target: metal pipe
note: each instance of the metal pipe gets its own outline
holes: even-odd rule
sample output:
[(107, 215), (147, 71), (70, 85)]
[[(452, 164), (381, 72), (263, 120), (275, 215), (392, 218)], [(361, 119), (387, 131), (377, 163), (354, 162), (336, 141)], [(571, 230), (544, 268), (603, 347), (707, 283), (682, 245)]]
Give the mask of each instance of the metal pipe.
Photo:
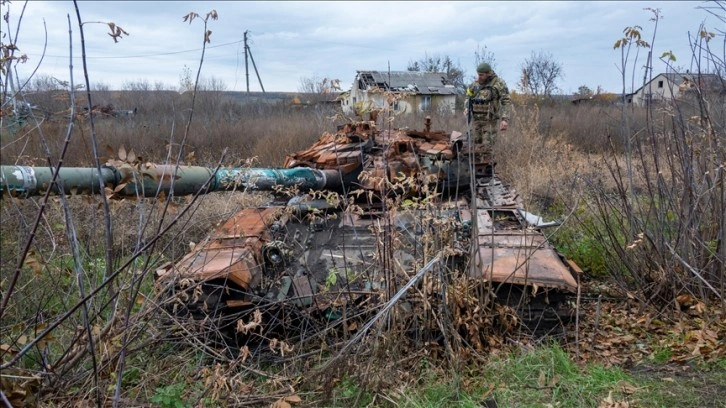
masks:
[(303, 167), (286, 169), (260, 168), (243, 168), (221, 169), (216, 173), (217, 185), (222, 189), (230, 189), (236, 186), (243, 186), (249, 189), (270, 191), (276, 186), (287, 187), (297, 187), (304, 192), (311, 190), (331, 189), (336, 190), (342, 187), (341, 176), (337, 170), (321, 170)]
[[(102, 167), (101, 174), (103, 185), (111, 189), (120, 196), (137, 196), (152, 197), (161, 192), (178, 196), (241, 188), (270, 191), (277, 187), (297, 187), (302, 191), (326, 189), (338, 190), (342, 188), (342, 180), (338, 170), (321, 170), (303, 167), (287, 169), (259, 168), (221, 168), (215, 174), (213, 169), (199, 166), (182, 166), (147, 164), (136, 167), (128, 165), (117, 167)], [(0, 194), (8, 192), (21, 197), (25, 197), (42, 194), (48, 187), (52, 179), (53, 169), (46, 167), (14, 166), (0, 166)], [(97, 194), (100, 192), (98, 175), (96, 168), (62, 168), (52, 191), (58, 193), (60, 184), (66, 193), (80, 194), (85, 193)]]
[[(21, 196), (39, 195), (45, 192), (53, 177), (53, 169), (49, 167), (9, 166), (0, 166), (0, 193), (5, 193), (6, 190), (14, 192)], [(62, 185), (67, 194), (72, 191), (95, 193), (100, 191), (97, 168), (84, 168), (62, 167), (59, 171), (57, 182), (53, 187), (53, 192), (58, 193), (59, 189), (58, 182)], [(116, 171), (112, 168), (105, 167), (100, 170), (104, 185), (111, 184), (116, 186), (117, 178)]]

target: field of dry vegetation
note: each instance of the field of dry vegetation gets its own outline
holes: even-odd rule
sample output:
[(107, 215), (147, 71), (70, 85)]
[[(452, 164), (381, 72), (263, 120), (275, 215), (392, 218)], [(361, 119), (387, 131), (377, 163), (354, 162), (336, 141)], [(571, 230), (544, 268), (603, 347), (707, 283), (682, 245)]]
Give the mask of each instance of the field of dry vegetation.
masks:
[[(307, 405), (440, 406), (427, 397), (453, 372), (469, 372), (443, 388), (459, 390), (439, 397), (443, 404), (470, 404), (494, 398), (517, 406), (559, 400), (566, 406), (577, 406), (577, 397), (562, 395), (596, 370), (650, 370), (667, 380), (724, 367), (726, 327), (724, 256), (724, 114), (723, 105), (711, 103), (707, 111), (697, 104), (659, 105), (647, 110), (605, 105), (532, 104), (516, 106), (512, 126), (496, 145), (497, 172), (521, 193), (529, 210), (564, 222), (550, 237), (562, 252), (585, 269), (579, 326), (569, 334), (546, 340), (512, 332), (489, 334), (488, 357), (463, 349), (453, 355), (434, 355), (425, 349), (415, 350), (378, 338), (314, 382), (305, 377), (309, 367), (325, 361), (325, 353), (277, 363), (228, 357), (210, 350), (202, 338), (178, 335), (178, 329), (164, 323), (152, 290), (152, 270), (164, 261), (178, 259), (216, 224), (243, 207), (264, 202), (265, 193), (217, 193), (174, 201), (164, 210), (163, 199), (112, 200), (108, 203), (113, 239), (107, 243), (105, 209), (99, 196), (51, 197), (38, 218), (43, 199), (2, 198), (2, 288), (4, 296), (28, 241), (32, 241), (12, 292), (5, 299), (0, 340), (3, 365), (2, 390), (15, 406), (40, 402), (63, 405), (89, 403), (168, 406)], [(190, 100), (181, 94), (140, 91), (93, 95), (98, 103), (136, 108), (136, 115), (119, 117), (95, 116), (94, 129), (102, 163), (124, 150), (152, 162), (168, 162), (179, 156), (182, 163), (214, 167), (219, 163), (235, 165), (280, 166), (286, 153), (306, 148), (323, 133), (348, 120), (328, 106), (239, 105), (209, 92), (200, 92), (188, 134), (185, 129)], [(38, 102), (49, 113), (2, 134), (2, 164), (42, 165), (60, 156), (67, 129), (62, 91)], [(649, 406), (636, 377), (618, 377), (589, 391), (588, 406)], [(64, 166), (94, 166), (92, 133), (87, 115), (78, 115), (65, 158)], [(493, 373), (506, 357), (526, 372), (547, 360), (562, 359), (564, 365), (538, 369), (538, 378), (507, 384), (484, 380), (473, 367), (481, 364)], [(467, 131), (463, 115), (433, 115), (434, 129)], [(422, 114), (394, 118), (394, 127), (422, 128)], [(723, 376), (704, 379), (707, 392), (724, 393)], [(524, 398), (530, 385), (547, 391), (545, 400)], [(564, 374), (574, 374), (569, 385)]]
[[(457, 331), (443, 334), (443, 342), (412, 337), (395, 311), (348, 350), (341, 347), (361, 326), (345, 324), (339, 331), (348, 336), (321, 338), (319, 346), (301, 349), (281, 335), (253, 353), (217, 341), (219, 333), (214, 326), (192, 327), (168, 312), (168, 300), (154, 286), (154, 271), (166, 262), (179, 260), (216, 225), (241, 209), (266, 203), (269, 194), (237, 191), (183, 197), (123, 198), (101, 195), (56, 195), (23, 199), (5, 194), (0, 201), (0, 402), (10, 406), (273, 406), (354, 406), (413, 407), (468, 406), (719, 407), (726, 392), (726, 182), (726, 105), (723, 98), (697, 88), (682, 98), (641, 108), (614, 103), (572, 104), (521, 98), (515, 105), (509, 130), (498, 138), (494, 154), (497, 175), (517, 189), (529, 211), (562, 223), (546, 233), (559, 252), (582, 267), (581, 292), (572, 300), (580, 318), (554, 336), (532, 336), (508, 311), (479, 303), (468, 288), (446, 288), (463, 317), (477, 324), (467, 326), (479, 342), (472, 346)], [(130, 84), (127, 91), (92, 91), (93, 116), (87, 115), (87, 94), (57, 90), (11, 95), (4, 80), (0, 134), (0, 160), (3, 165), (94, 167), (110, 160), (179, 164), (269, 167), (281, 166), (286, 155), (312, 145), (320, 135), (356, 118), (346, 118), (332, 105), (239, 104), (212, 90), (180, 93), (151, 89), (146, 83)], [(430, 112), (434, 130), (467, 132), (465, 116)], [(382, 113), (377, 126), (422, 129), (425, 117), (421, 113), (391, 117)], [(431, 325), (439, 328), (452, 322), (430, 305), (423, 304)], [(114, 110), (134, 110), (132, 115), (108, 115)], [(37, 108), (22, 111), (19, 99)]]

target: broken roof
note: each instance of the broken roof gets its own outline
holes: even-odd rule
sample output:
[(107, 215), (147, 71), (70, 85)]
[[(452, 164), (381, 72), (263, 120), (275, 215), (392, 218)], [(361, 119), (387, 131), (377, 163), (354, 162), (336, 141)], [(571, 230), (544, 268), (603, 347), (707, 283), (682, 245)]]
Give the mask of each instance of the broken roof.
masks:
[(446, 78), (446, 74), (437, 72), (395, 71), (357, 71), (357, 78), (361, 83), (360, 89), (380, 88), (387, 91), (408, 92), (431, 95), (432, 94), (449, 95), (453, 95), (458, 93), (456, 89)]

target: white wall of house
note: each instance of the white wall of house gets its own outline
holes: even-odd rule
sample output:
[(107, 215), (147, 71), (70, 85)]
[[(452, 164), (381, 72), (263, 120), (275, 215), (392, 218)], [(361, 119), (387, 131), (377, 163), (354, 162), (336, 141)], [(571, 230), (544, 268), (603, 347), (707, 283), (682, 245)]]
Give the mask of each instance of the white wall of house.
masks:
[(456, 99), (456, 95), (434, 95), (432, 98), (432, 109), (440, 111), (446, 111), (453, 114), (455, 113)]
[(667, 77), (662, 74), (660, 74), (655, 77), (651, 81), (634, 93), (632, 102), (639, 106), (646, 106), (649, 101), (657, 101), (670, 100), (679, 96), (679, 87)]
[(453, 113), (455, 112), (456, 95), (431, 95), (417, 94), (395, 95), (397, 98), (390, 98), (391, 95), (384, 95), (377, 91), (371, 92), (355, 89), (351, 89), (351, 91), (341, 99), (341, 105), (343, 112), (347, 115), (351, 115), (355, 113), (355, 108), (376, 109), (382, 109), (386, 110), (390, 109), (395, 112), (411, 113), (416, 112), (423, 112), (435, 110), (447, 111)]

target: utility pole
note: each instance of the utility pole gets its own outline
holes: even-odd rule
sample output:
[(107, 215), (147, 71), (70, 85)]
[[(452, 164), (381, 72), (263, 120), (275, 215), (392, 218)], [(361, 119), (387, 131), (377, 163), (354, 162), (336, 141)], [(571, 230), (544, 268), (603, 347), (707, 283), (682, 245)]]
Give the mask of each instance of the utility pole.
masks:
[(245, 64), (246, 86), (246, 90), (248, 94), (250, 91), (249, 86), (249, 82), (248, 61), (248, 56), (249, 52), (248, 50), (247, 35), (248, 31), (244, 31), (244, 42), (245, 60)]
[(247, 38), (248, 31), (244, 31), (244, 39), (245, 61), (246, 85), (246, 89), (248, 94), (250, 92), (249, 83), (248, 56), (251, 61), (263, 93), (265, 93), (264, 87), (263, 85), (253, 57), (247, 41), (248, 37)]

